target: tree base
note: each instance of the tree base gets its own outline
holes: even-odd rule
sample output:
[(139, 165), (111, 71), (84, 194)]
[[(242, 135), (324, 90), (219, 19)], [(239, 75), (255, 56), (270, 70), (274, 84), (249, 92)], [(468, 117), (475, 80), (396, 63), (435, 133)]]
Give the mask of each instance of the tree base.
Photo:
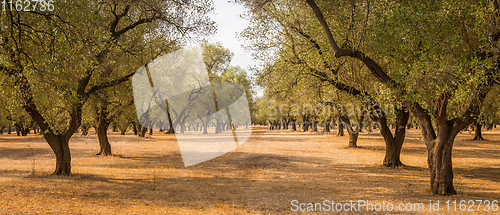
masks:
[(384, 167), (391, 168), (399, 168), (407, 166), (403, 164), (404, 163), (398, 162), (384, 162), (383, 165)]
[(166, 134), (175, 134), (175, 130), (171, 129), (169, 129), (169, 130), (164, 133)]
[(477, 140), (482, 141), (486, 140), (484, 138), (479, 136), (480, 137), (475, 137), (471, 140)]
[(55, 168), (57, 169), (52, 173), (52, 175), (63, 176), (71, 176), (71, 171), (70, 167), (62, 167), (59, 166)]
[(440, 187), (436, 188), (431, 188), (432, 194), (436, 195), (447, 196), (457, 195), (457, 193), (453, 186), (448, 186), (440, 185)]
[(103, 152), (102, 151), (94, 155), (99, 156), (113, 156), (113, 154), (111, 153), (109, 153)]

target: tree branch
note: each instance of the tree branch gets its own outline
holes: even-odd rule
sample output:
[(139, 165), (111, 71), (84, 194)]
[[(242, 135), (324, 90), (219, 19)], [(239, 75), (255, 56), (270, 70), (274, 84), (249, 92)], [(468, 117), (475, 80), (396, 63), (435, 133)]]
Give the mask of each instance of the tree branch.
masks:
[(115, 86), (124, 82), (130, 79), (135, 73), (135, 71), (131, 73), (130, 73), (125, 76), (121, 78), (106, 82), (99, 85), (95, 85), (90, 88), (86, 93), (87, 96), (89, 96), (98, 92), (99, 91), (109, 87)]

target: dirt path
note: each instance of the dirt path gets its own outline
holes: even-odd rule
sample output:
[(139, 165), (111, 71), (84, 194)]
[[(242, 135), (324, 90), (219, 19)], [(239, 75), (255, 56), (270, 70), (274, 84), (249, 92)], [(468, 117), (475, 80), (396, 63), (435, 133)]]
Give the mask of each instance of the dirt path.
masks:
[(155, 134), (151, 138), (139, 139), (131, 135), (122, 136), (111, 133), (110, 138), (115, 157), (97, 157), (91, 156), (99, 151), (96, 136), (72, 138), (71, 144), (73, 177), (62, 177), (50, 176), (56, 161), (50, 149), (40, 136), (19, 137), (12, 135), (0, 135), (0, 214), (53, 214), (113, 213), (128, 214), (161, 214), (236, 213), (265, 214), (290, 213), (293, 208), (292, 199), (299, 203), (331, 201), (345, 203), (350, 201), (367, 200), (372, 203), (392, 203), (396, 208), (399, 203), (425, 203), (425, 213), (429, 213), (429, 203), (440, 201), (440, 212), (446, 211), (446, 200), (457, 201), (457, 210), (459, 200), (500, 200), (500, 130), (483, 132), (487, 141), (471, 141), (472, 136), (467, 131), (457, 137), (453, 154), (454, 159), (455, 187), (460, 195), (449, 197), (432, 196), (428, 194), (429, 175), (426, 165), (426, 150), (417, 130), (411, 129), (403, 147), (402, 162), (409, 166), (401, 169), (389, 169), (381, 166), (384, 153), (384, 145), (381, 135), (360, 134), (359, 149), (346, 149), (347, 137), (297, 132), (293, 133), (268, 132), (264, 127), (257, 127), (249, 141), (234, 151), (204, 163), (185, 168), (174, 135)]

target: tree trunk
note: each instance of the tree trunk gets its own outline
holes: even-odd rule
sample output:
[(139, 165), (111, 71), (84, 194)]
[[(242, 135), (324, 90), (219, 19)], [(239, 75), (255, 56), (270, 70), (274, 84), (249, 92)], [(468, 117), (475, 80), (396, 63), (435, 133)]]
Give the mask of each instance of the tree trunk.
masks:
[(30, 133), (30, 128), (28, 127), (22, 127), (21, 131), (21, 135), (24, 136), (28, 136), (26, 135)]
[(297, 124), (295, 120), (291, 120), (292, 125), (291, 123), (292, 127), (292, 131), (297, 131)]
[(139, 137), (144, 138), (145, 137), (148, 130), (148, 128), (144, 127), (141, 126), (141, 129), (139, 130), (140, 132), (138, 134)]
[(317, 132), (317, 127), (318, 127), (317, 125), (316, 118), (317, 117), (313, 116), (311, 121), (312, 121), (311, 124), (311, 132)]
[(384, 159), (383, 164), (385, 167), (391, 167), (395, 168), (398, 167), (403, 166), (402, 162), (400, 160), (400, 155), (403, 143), (403, 141), (399, 141), (393, 140), (391, 141), (386, 141), (386, 146), (385, 155)]
[(97, 136), (99, 141), (100, 149), (99, 153), (97, 153), (97, 155), (108, 156), (108, 155), (112, 155), (111, 148), (111, 146), (107, 137), (107, 129), (108, 127), (104, 125), (99, 125), (98, 128)]
[(183, 134), (184, 134), (185, 130), (186, 132), (186, 127), (184, 123), (181, 123), (179, 124), (180, 128), (180, 133)]
[(338, 132), (336, 136), (344, 136), (344, 122), (340, 121), (340, 119), (337, 119), (338, 125)]
[(402, 162), (400, 161), (400, 157), (402, 146), (404, 142), (406, 129), (406, 125), (408, 121), (409, 117), (409, 112), (405, 109), (401, 110), (397, 108), (396, 113), (397, 125), (393, 136), (388, 126), (385, 114), (383, 112), (383, 116), (378, 118), (378, 121), (380, 125), (380, 130), (381, 134), (384, 138), (386, 144), (386, 148), (385, 157), (383, 163), (384, 166), (389, 167), (394, 167), (392, 168), (403, 166)]
[(175, 134), (175, 131), (173, 127), (169, 127), (169, 129), (164, 133), (167, 134)]
[(360, 130), (360, 126), (358, 123), (356, 130), (353, 129), (351, 124), (350, 121), (347, 116), (342, 116), (339, 118), (343, 121), (342, 122), (341, 124), (345, 124), (346, 127), (349, 134), (349, 142), (348, 147), (351, 148), (357, 148), (357, 141), (359, 134)]
[(479, 121), (478, 119), (475, 123), (475, 135), (473, 139), (474, 140), (484, 140), (483, 136), (482, 135), (481, 127), (482, 127), (480, 122)]
[(134, 121), (132, 124), (132, 128), (134, 135), (138, 135), (138, 127), (136, 123)]
[(428, 153), (428, 158), (427, 160), (430, 171), (430, 189), (432, 194), (443, 195), (457, 195), (453, 185), (452, 154), (452, 149), (454, 141), (460, 131), (470, 125), (473, 120), (471, 112), (465, 112), (460, 119), (456, 118), (451, 120), (447, 120), (446, 115), (447, 102), (450, 95), (449, 93), (442, 93), (436, 100), (434, 117), (436, 129), (434, 129), (432, 120), (427, 112), (417, 104), (413, 109), (414, 114), (417, 118), (421, 127), (422, 135), (424, 138)]
[(208, 129), (208, 122), (206, 122), (206, 123), (202, 125), (203, 129), (203, 134), (208, 134), (207, 127)]
[(17, 123), (15, 123), (16, 132), (17, 136), (27, 136), (28, 132), (29, 134), (30, 129), (30, 128), (31, 127), (27, 126)]
[(326, 133), (330, 133), (330, 125), (331, 123), (327, 121), (325, 121), (324, 128), (323, 132)]
[(168, 100), (166, 100), (167, 112), (168, 116), (169, 128), (167, 132), (164, 133), (167, 134), (175, 134), (175, 131), (174, 126), (172, 120), (170, 111), (169, 106)]
[(304, 132), (305, 132), (309, 130), (310, 123), (308, 121), (304, 121), (306, 122), (303, 122), (303, 127), (302, 125), (303, 131)]
[(111, 146), (108, 139), (107, 134), (108, 129), (110, 124), (110, 120), (108, 118), (107, 105), (104, 101), (101, 105), (98, 118), (97, 129), (97, 134), (99, 142), (100, 147), (100, 151), (95, 155), (98, 155), (107, 156), (112, 154), (111, 150)]
[(348, 147), (351, 148), (357, 148), (357, 143), (359, 132), (349, 132), (349, 143)]
[(65, 135), (58, 135), (47, 133), (43, 135), (45, 140), (46, 140), (53, 151), (56, 157), (56, 168), (54, 172), (53, 171), (53, 175), (61, 175), (66, 176), (71, 175), (71, 155), (69, 147), (69, 138), (65, 138)]
[(217, 134), (221, 132), (221, 125), (222, 127), (220, 120), (221, 119), (216, 119), (216, 127), (215, 134)]
[(440, 135), (438, 131), (438, 138), (428, 143), (431, 147), (432, 146), (428, 154), (428, 163), (430, 170), (431, 179), (430, 181), (432, 194), (445, 195), (455, 195), (457, 194), (454, 188), (453, 183), (452, 156), (452, 151), (453, 141), (455, 137), (450, 137), (444, 133)]

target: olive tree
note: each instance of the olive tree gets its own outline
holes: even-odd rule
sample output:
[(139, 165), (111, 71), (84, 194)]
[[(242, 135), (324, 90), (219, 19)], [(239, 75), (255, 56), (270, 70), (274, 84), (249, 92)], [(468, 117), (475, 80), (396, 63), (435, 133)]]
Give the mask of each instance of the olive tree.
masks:
[[(5, 11), (0, 12), (0, 25), (4, 27), (0, 33), (1, 62), (0, 67), (1, 74), (12, 81), (18, 92), (17, 97), (21, 102), (23, 107), (40, 128), (44, 138), (52, 149), (56, 157), (56, 167), (53, 175), (71, 175), (71, 155), (69, 145), (70, 139), (82, 123), (82, 109), (90, 97), (99, 94), (105, 89), (127, 81), (141, 65), (151, 60), (144, 55), (137, 55), (128, 51), (142, 48), (149, 38), (164, 37), (169, 40), (182, 40), (188, 37), (203, 35), (212, 32), (213, 26), (207, 15), (211, 12), (212, 8), (209, 2), (198, 0), (183, 2), (163, 0), (133, 1), (99, 0), (86, 0), (82, 1), (56, 1), (54, 11), (35, 11), (27, 12)], [(136, 60), (117, 63), (116, 58), (120, 56)]]

